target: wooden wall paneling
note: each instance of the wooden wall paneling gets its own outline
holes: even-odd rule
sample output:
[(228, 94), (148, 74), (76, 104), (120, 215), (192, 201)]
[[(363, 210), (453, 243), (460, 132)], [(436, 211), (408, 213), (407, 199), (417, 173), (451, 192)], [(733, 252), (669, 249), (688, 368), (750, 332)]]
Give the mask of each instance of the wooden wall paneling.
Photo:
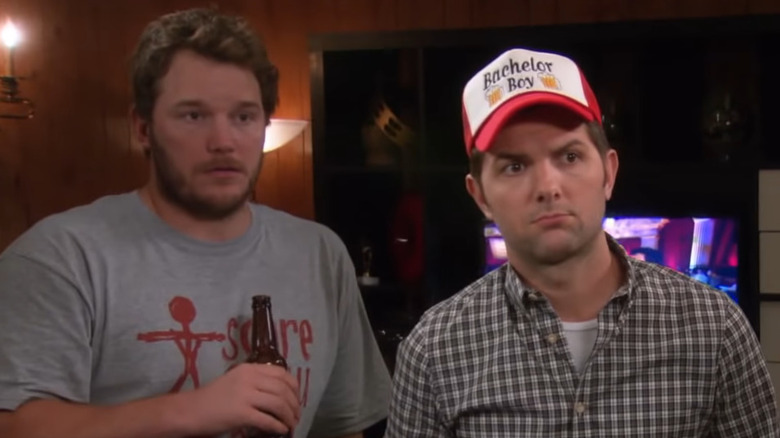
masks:
[[(280, 70), (280, 105), (276, 117), (287, 118), (305, 118), (304, 105), (308, 106), (308, 86), (304, 92), (303, 80), (308, 78), (305, 31), (301, 28), (282, 33), (282, 37), (269, 42), (269, 48), (274, 59)], [(278, 198), (275, 206), (296, 215), (313, 218), (313, 197), (311, 185), (307, 186), (304, 172), (306, 167), (304, 163), (311, 156), (305, 151), (306, 146), (301, 135), (283, 147), (268, 154), (277, 156), (277, 178), (272, 183), (276, 188)]]
[(271, 206), (271, 207), (278, 208), (280, 201), (279, 173), (278, 154), (273, 153), (266, 153), (263, 158), (261, 171), (259, 175), (253, 192), (255, 201)]
[(471, 10), (471, 0), (445, 0), (444, 5), (444, 27), (447, 28), (459, 29), (471, 27), (472, 23)]
[(133, 48), (129, 43), (128, 29), (133, 17), (128, 7), (122, 4), (109, 5), (91, 0), (97, 11), (93, 26), (96, 34), (96, 53), (95, 58), (104, 62), (100, 77), (95, 83), (96, 91), (99, 95), (103, 139), (97, 146), (105, 156), (100, 170), (101, 192), (95, 193), (95, 197), (108, 193), (118, 192), (123, 185), (133, 183), (135, 179), (130, 172), (131, 146), (128, 113), (130, 97), (129, 74), (129, 58)]
[[(396, 0), (377, 0), (366, 2), (359, 0), (350, 0), (346, 2), (342, 1), (342, 3), (349, 3), (347, 10), (340, 9), (341, 16), (339, 29), (354, 31), (361, 29), (368, 31), (386, 31), (398, 29), (398, 17), (397, 4)], [(367, 10), (362, 10), (364, 4), (368, 5)]]
[(417, 0), (395, 0), (396, 4), (396, 17), (397, 23), (396, 27), (398, 30), (421, 29), (440, 29), (444, 27), (445, 19), (445, 0), (427, 0), (423, 1)]
[(30, 84), (40, 92), (38, 118), (31, 120), (38, 128), (25, 137), (23, 173), (30, 180), (28, 186), (32, 221), (36, 221), (50, 214), (90, 200), (93, 194), (101, 188), (94, 173), (102, 164), (103, 159), (97, 146), (103, 142), (99, 93), (101, 68), (97, 55), (96, 33), (93, 24), (96, 19), (95, 10), (88, 1), (74, 3), (54, 2), (37, 11), (43, 24), (39, 37), (37, 74)]
[[(26, 186), (29, 180), (23, 173), (24, 148), (33, 146), (24, 137), (35, 130), (35, 125), (28, 120), (0, 119), (0, 251), (17, 238), (30, 225), (29, 199)], [(0, 7), (0, 26), (5, 25), (6, 17), (12, 18), (23, 34), (23, 43), (17, 50), (15, 58), (16, 74), (29, 74), (36, 42), (35, 32), (39, 27), (35, 19), (36, 10), (41, 6), (38, 1), (23, 2), (16, 0), (7, 0)], [(34, 94), (29, 79), (20, 84), (22, 96), (34, 99), (38, 97)], [(5, 48), (0, 46), (0, 65), (5, 73)]]
[(557, 20), (557, 2), (549, 0), (528, 0), (528, 21), (529, 25), (541, 25), (554, 24)]
[(295, 215), (308, 218), (313, 217), (313, 205), (310, 201), (313, 197), (312, 189), (305, 174), (304, 156), (305, 141), (303, 135), (292, 140), (290, 144), (277, 151), (279, 158), (279, 173), (275, 182), (279, 186), (278, 190), (280, 195), (278, 208)]
[(630, 0), (591, 0), (587, 1), (567, 0), (557, 0), (556, 23), (578, 23), (619, 21), (635, 15), (639, 18), (646, 18), (656, 16), (663, 16), (672, 12), (675, 2), (669, 1), (667, 5), (664, 0), (657, 2), (642, 1)]
[(17, 121), (3, 119), (0, 123), (0, 248), (4, 248), (28, 227), (29, 215), (25, 194), (22, 189), (23, 177), (20, 172), (21, 166), (21, 151), (15, 146), (21, 143), (19, 137), (19, 130), (13, 128), (10, 124)]
[(738, 15), (745, 14), (749, 11), (748, 0), (683, 0), (678, 3), (678, 8), (675, 12), (675, 16), (680, 18), (689, 17), (704, 17), (715, 16)]
[(144, 184), (148, 175), (148, 162), (144, 157), (140, 145), (134, 140), (129, 117), (132, 98), (132, 88), (130, 82), (130, 60), (138, 39), (148, 20), (159, 14), (171, 11), (167, 8), (163, 9), (158, 3), (158, 10), (135, 7), (131, 4), (122, 2), (111, 3), (95, 0), (99, 5), (99, 16), (97, 22), (99, 59), (105, 60), (102, 88), (105, 140), (103, 145), (111, 159), (106, 166), (107, 178), (106, 190), (112, 193), (119, 193), (133, 190)]
[(780, 13), (780, 0), (747, 0), (747, 5), (748, 13), (755, 14), (761, 14)]
[(53, 98), (56, 81), (50, 78), (51, 70), (60, 73), (60, 69), (54, 69), (44, 64), (44, 53), (50, 45), (51, 39), (45, 38), (43, 25), (45, 18), (40, 16), (36, 11), (30, 11), (31, 15), (15, 16), (24, 38), (23, 42), (16, 51), (16, 75), (28, 77), (20, 82), (20, 93), (34, 102), (36, 109), (35, 118), (23, 121), (0, 121), (6, 126), (11, 123), (18, 134), (16, 143), (8, 146), (17, 149), (21, 159), (16, 170), (21, 178), (20, 185), (21, 194), (27, 201), (29, 227), (43, 215), (35, 209), (47, 199), (48, 176), (50, 172), (45, 149), (50, 139), (46, 139), (45, 131), (52, 130), (58, 123), (57, 119), (50, 116), (53, 111)]
[[(260, 31), (272, 34), (274, 38), (265, 38), (271, 58), (280, 70), (279, 92), (280, 104), (274, 117), (287, 118), (304, 118), (309, 111), (303, 107), (308, 105), (308, 88), (305, 83), (308, 79), (308, 62), (306, 33), (308, 10), (307, 4), (300, 0), (287, 3), (280, 3), (265, 8), (261, 16), (252, 10), (246, 12), (258, 26)], [(310, 180), (304, 175), (306, 167), (305, 162), (311, 160), (311, 153), (306, 151), (307, 146), (301, 135), (287, 145), (267, 154), (263, 171), (274, 177), (269, 181), (264, 174), (258, 181), (257, 191), (259, 200), (296, 215), (313, 219), (313, 196), (311, 184), (305, 184)]]
[[(310, 122), (304, 131), (303, 136), (303, 180), (302, 182), (304, 190), (299, 206), (301, 209), (299, 215), (306, 218), (315, 219), (314, 189), (313, 166), (312, 167), (313, 159), (313, 145), (312, 126)], [(310, 114), (306, 119), (311, 120)]]
[(560, 24), (565, 23), (573, 23), (596, 22), (598, 17), (596, 5), (600, 0), (593, 0), (585, 2), (578, 0), (556, 0), (557, 6), (556, 13), (557, 11), (556, 23)]
[(595, 0), (593, 7), (595, 11), (594, 14), (594, 21), (617, 21), (623, 18), (625, 15), (624, 6), (625, 8), (625, 0)]
[(529, 0), (473, 0), (471, 3), (471, 25), (476, 28), (487, 27), (508, 27), (513, 26), (526, 25), (530, 23), (529, 10)]
[(352, 0), (310, 0), (305, 2), (305, 11), (306, 33), (325, 33), (350, 31), (351, 32), (365, 32), (394, 30), (396, 26), (396, 0), (376, 0), (372, 1)]
[[(283, 36), (283, 23), (279, 23), (279, 10), (280, 4), (272, 1), (256, 2), (251, 8), (247, 8), (244, 13), (262, 37), (268, 49), (271, 60), (280, 69), (280, 81), (279, 88), (280, 103), (285, 101), (283, 86), (287, 73), (279, 58), (284, 58), (284, 52), (287, 48)], [(264, 154), (261, 171), (254, 190), (255, 200), (266, 204), (277, 209), (282, 196), (279, 181), (281, 175), (279, 161), (279, 150)], [(279, 117), (279, 106), (273, 117)]]
[[(23, 94), (34, 99), (39, 110), (35, 119), (24, 121), (0, 120), (0, 250), (24, 228), (43, 217), (112, 192), (130, 190), (144, 181), (147, 164), (130, 137), (126, 116), (130, 100), (126, 61), (142, 28), (151, 19), (172, 10), (214, 3), (206, 0), (127, 1), (73, 0), (5, 0), (0, 7), (0, 20), (6, 15), (16, 18), (25, 31), (25, 44), (16, 52), (18, 72), (32, 77), (21, 84)], [(311, 33), (377, 31), (405, 29), (513, 26), (626, 19), (649, 19), (749, 13), (780, 13), (780, 0), (658, 0), (654, 1), (610, 0), (493, 0), (484, 4), (471, 0), (376, 0), (226, 0), (218, 3), (221, 10), (246, 14), (264, 35), (272, 56), (282, 71), (280, 117), (311, 118), (308, 54), (305, 40)], [(307, 134), (268, 156), (257, 190), (264, 203), (313, 218), (313, 195), (311, 185), (311, 133), (309, 128)]]
[(396, 24), (395, 1), (391, 0), (364, 1), (354, 0), (314, 0), (310, 5), (308, 15), (309, 19), (307, 29), (313, 33), (333, 32), (356, 31), (369, 32), (369, 31), (394, 29)]
[(629, 20), (634, 19), (662, 19), (718, 16), (743, 14), (748, 11), (748, 0), (665, 0), (643, 1), (624, 0), (624, 15), (621, 19)]
[(625, 0), (623, 9), (624, 13), (623, 20), (661, 19), (673, 17), (677, 8), (679, 2), (685, 0), (661, 0), (645, 1)]

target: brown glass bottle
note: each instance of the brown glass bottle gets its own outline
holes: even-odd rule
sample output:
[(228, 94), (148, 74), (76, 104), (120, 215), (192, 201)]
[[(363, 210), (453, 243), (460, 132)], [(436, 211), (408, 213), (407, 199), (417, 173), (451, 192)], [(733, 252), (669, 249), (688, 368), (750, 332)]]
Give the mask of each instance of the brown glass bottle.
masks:
[[(282, 367), (287, 369), (287, 365), (286, 361), (280, 352), (278, 346), (271, 304), (271, 298), (266, 295), (257, 295), (252, 297), (252, 309), (253, 315), (251, 337), (251, 350), (246, 362), (251, 363), (270, 364)], [(266, 433), (257, 429), (245, 429), (245, 436), (251, 438), (291, 438), (291, 433), (279, 435)]]

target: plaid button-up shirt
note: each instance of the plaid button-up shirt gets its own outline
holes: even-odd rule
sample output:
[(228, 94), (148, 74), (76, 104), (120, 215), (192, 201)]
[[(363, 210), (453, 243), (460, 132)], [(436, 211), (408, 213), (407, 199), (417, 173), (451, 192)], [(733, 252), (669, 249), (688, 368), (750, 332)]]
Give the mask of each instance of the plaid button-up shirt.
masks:
[(554, 437), (675, 437), (779, 437), (774, 390), (756, 336), (741, 310), (725, 293), (709, 288), (675, 271), (628, 257), (610, 237), (611, 250), (619, 255), (627, 272), (627, 281), (598, 315), (598, 335), (590, 357), (579, 375), (575, 370), (559, 318), (547, 300), (538, 292), (525, 287), (508, 264), (485, 276), (455, 296), (431, 308), (399, 348), (386, 438), (457, 437), (483, 438)]

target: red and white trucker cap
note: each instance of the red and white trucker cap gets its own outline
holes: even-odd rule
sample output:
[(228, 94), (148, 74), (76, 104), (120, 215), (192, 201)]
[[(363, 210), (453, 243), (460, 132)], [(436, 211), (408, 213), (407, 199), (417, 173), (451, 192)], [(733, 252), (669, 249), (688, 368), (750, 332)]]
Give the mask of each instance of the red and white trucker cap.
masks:
[(503, 53), (471, 78), (464, 88), (462, 104), (462, 111), (465, 145), (469, 156), (474, 147), (483, 152), (489, 148), (496, 135), (508, 120), (518, 112), (535, 105), (554, 105), (569, 109), (587, 121), (597, 121), (601, 124), (601, 111), (595, 96), (580, 68), (571, 59), (557, 54), (518, 49), (513, 49)]

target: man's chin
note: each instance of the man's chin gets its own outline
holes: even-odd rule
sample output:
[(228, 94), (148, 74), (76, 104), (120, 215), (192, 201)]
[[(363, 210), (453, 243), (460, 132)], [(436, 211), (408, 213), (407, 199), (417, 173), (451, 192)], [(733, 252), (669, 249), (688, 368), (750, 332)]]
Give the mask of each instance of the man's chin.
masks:
[(577, 252), (577, 245), (573, 236), (566, 234), (562, 234), (555, 236), (546, 236), (538, 241), (535, 247), (534, 255), (538, 263), (545, 265), (556, 265), (564, 262), (572, 258)]

